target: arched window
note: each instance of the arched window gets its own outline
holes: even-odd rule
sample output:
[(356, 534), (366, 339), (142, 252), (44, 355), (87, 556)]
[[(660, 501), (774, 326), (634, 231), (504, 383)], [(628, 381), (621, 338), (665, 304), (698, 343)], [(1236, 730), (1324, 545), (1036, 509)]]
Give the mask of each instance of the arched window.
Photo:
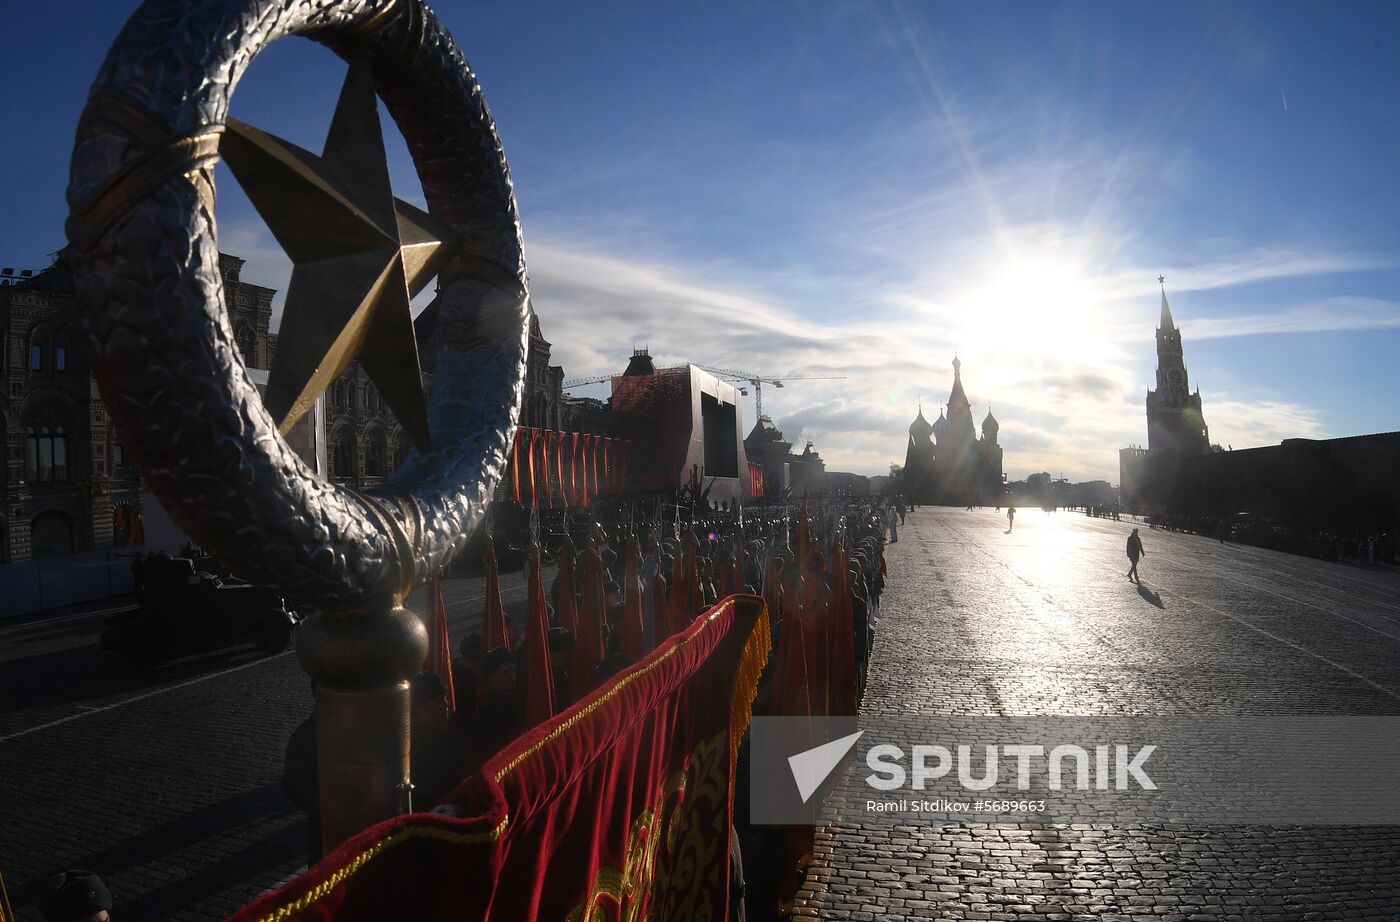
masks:
[(375, 430), (368, 435), (366, 445), (366, 475), (370, 477), (383, 478), (386, 474), (386, 444), (383, 432)]
[(368, 384), (365, 390), (365, 397), (366, 409), (370, 412), (376, 412), (379, 408), (380, 400), (376, 390), (372, 384)]
[(43, 482), (62, 481), (68, 479), (66, 435), (64, 426), (42, 422), (37, 425), (26, 426), (25, 479), (29, 482)]
[(67, 345), (60, 343), (54, 345), (54, 371), (61, 373), (67, 371)]
[(351, 434), (348, 429), (341, 429), (336, 435), (333, 443), (332, 466), (332, 477), (339, 479), (353, 479), (355, 475), (355, 449)]
[(34, 343), (30, 349), (30, 371), (43, 371), (43, 350), (41, 345)]

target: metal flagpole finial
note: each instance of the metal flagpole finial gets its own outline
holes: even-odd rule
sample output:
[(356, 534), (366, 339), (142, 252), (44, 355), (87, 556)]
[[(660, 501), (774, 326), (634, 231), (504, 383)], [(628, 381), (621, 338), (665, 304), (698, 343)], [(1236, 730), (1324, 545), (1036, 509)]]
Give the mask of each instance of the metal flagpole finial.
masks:
[(1158, 278), (1159, 284), (1164, 285), (1165, 279), (1164, 275), (1159, 275)]

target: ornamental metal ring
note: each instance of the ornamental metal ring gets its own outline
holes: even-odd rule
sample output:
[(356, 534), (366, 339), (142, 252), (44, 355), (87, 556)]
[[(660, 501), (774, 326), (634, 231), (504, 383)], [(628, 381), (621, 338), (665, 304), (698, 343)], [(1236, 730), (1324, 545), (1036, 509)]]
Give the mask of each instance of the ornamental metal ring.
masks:
[[(522, 395), (528, 332), (526, 272), (516, 206), (505, 156), (475, 76), (437, 17), (418, 0), (147, 0), (126, 25), (102, 65), (77, 131), (70, 176), (69, 258), (93, 372), (121, 436), (149, 486), (182, 529), (240, 576), (279, 587), (296, 600), (330, 610), (359, 610), (399, 602), (420, 577), (447, 563), (478, 522), (504, 469)], [(250, 378), (231, 329), (219, 263), (213, 170), (233, 88), (260, 49), (286, 35), (303, 35), (371, 65), (376, 89), (407, 142), (432, 215), (458, 235), (462, 253), (441, 271), (435, 380), (427, 410), (433, 450), (412, 455), (384, 486), (358, 494), (321, 479), (282, 438)]]

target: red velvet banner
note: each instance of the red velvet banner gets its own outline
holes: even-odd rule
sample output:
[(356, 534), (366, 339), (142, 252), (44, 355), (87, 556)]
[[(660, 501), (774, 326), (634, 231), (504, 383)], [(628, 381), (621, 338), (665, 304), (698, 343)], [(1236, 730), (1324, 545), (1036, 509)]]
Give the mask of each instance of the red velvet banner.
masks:
[(760, 598), (742, 596), (726, 599), (647, 657), (568, 710), (523, 735), (465, 781), (449, 797), (465, 817), (418, 813), (386, 821), (349, 840), (307, 873), (234, 914), (235, 922), (271, 922), (278, 919), (339, 920), (516, 920), (723, 919), (727, 918), (732, 787), (738, 742), (747, 727), (754, 691), (768, 652), (768, 621)]

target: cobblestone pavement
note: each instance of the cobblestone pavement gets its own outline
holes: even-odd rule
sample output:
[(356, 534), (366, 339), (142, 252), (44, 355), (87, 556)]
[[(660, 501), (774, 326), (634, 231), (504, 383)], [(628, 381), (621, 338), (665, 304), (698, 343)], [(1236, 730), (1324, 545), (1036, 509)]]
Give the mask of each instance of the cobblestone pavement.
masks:
[[(1126, 579), (1125, 543), (1132, 524), (1023, 510), (1010, 534), (1004, 512), (922, 508), (913, 512), (886, 555), (891, 573), (862, 712), (868, 717), (977, 715), (1400, 714), (1400, 575), (1327, 563), (1143, 528), (1142, 588)], [(852, 825), (825, 829), (797, 918), (883, 920), (1400, 919), (1400, 830), (1392, 827), (1119, 827), (1023, 823), (1012, 825)]]
[[(173, 663), (154, 670), (139, 670), (96, 648), (103, 617), (72, 617), (7, 626), (0, 622), (0, 868), (19, 919), (40, 920), (33, 901), (36, 884), (61, 868), (82, 867), (97, 871), (113, 890), (119, 920), (217, 920), (305, 867), (304, 818), (281, 795), (280, 782), (286, 739), (311, 710), (310, 684), (290, 651), (270, 658), (240, 650)], [(453, 641), (479, 625), (485, 580), (449, 580), (444, 586)], [(524, 584), (519, 572), (503, 574), (503, 598), (515, 624), (523, 624)], [(408, 606), (422, 612), (421, 597)]]

